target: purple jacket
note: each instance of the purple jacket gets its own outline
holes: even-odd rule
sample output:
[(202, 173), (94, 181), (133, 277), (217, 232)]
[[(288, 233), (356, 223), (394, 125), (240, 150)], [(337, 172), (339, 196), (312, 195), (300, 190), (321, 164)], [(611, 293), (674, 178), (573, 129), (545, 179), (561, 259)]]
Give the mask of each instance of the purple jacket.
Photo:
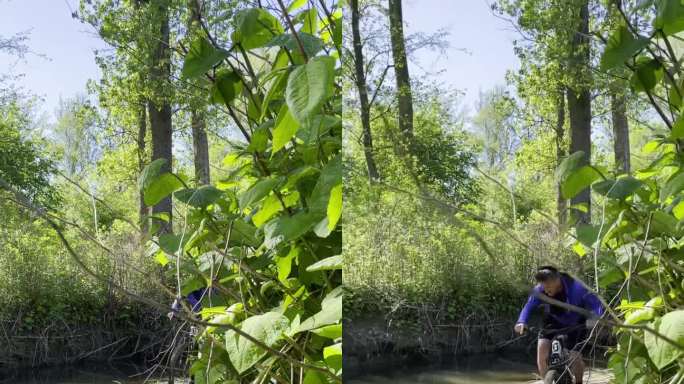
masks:
[[(570, 327), (585, 322), (584, 316), (576, 312), (563, 310), (561, 311), (551, 311), (551, 305), (542, 301), (542, 300), (535, 296), (535, 293), (543, 293), (543, 287), (539, 283), (533, 290), (519, 316), (517, 323), (522, 323), (527, 324), (529, 317), (534, 309), (543, 304), (546, 315), (550, 317), (550, 320), (565, 327)], [(582, 285), (567, 274), (562, 274), (561, 279), (565, 296), (565, 302), (575, 306), (590, 310), (595, 314), (599, 316), (603, 315), (604, 309), (599, 299)]]
[[(191, 308), (195, 312), (199, 312), (202, 306), (200, 302), (207, 289), (208, 288), (204, 287), (196, 290), (190, 293), (186, 298)], [(181, 309), (181, 304), (176, 299), (172, 306), (172, 311), (176, 313)]]

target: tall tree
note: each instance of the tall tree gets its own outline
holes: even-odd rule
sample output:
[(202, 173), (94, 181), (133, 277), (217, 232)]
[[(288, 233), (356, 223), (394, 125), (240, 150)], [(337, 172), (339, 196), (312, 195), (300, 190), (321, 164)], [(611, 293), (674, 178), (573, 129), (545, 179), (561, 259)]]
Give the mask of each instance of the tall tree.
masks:
[(630, 146), (628, 120), (626, 114), (626, 99), (624, 93), (616, 91), (611, 93), (611, 113), (612, 117), (613, 141), (615, 161), (615, 169), (616, 173), (630, 173)]
[(403, 28), (403, 24), (402, 5), (401, 0), (389, 0), (390, 37), (395, 75), (397, 97), (398, 103), (398, 123), (404, 142), (405, 147), (410, 151), (413, 144), (413, 108), (412, 95)]
[(363, 133), (362, 136), (364, 151), (367, 167), (369, 177), (372, 181), (380, 178), (374, 158), (373, 153), (373, 144), (370, 121), (370, 105), (368, 97), (368, 89), (366, 79), (364, 66), (363, 45), (361, 40), (359, 24), (360, 20), (359, 7), (358, 0), (351, 0), (351, 12), (352, 34), (354, 49), (354, 56), (355, 78), (361, 106), (360, 114)]
[[(569, 71), (573, 76), (573, 80), (567, 89), (568, 107), (570, 123), (570, 153), (581, 151), (585, 154), (581, 160), (582, 164), (589, 164), (591, 157), (591, 99), (590, 88), (586, 79), (590, 61), (589, 30), (589, 11), (588, 0), (581, 0), (578, 7), (579, 11), (574, 30), (571, 36), (571, 45), (569, 65)], [(580, 204), (586, 205), (586, 210), (576, 211), (580, 222), (589, 223), (591, 218), (591, 193), (590, 188), (586, 188), (570, 200), (573, 205)]]
[[(147, 127), (147, 102), (143, 101), (139, 104), (138, 115), (138, 125), (137, 146), (138, 164), (139, 170), (137, 171), (141, 173), (147, 163), (146, 145)], [(149, 215), (149, 210), (144, 201), (144, 197), (141, 190), (139, 193), (139, 218), (143, 230), (147, 230), (147, 222), (144, 218)]]
[[(557, 113), (555, 130), (556, 156), (557, 163), (558, 165), (567, 154), (566, 146), (564, 141), (565, 135), (565, 107), (566, 109), (565, 100), (566, 94), (564, 86), (559, 86), (559, 88), (556, 99), (556, 109)], [(559, 224), (562, 224), (566, 222), (567, 199), (564, 198), (559, 184), (557, 187), (557, 215)]]
[[(164, 90), (168, 88), (168, 82), (170, 78), (170, 65), (171, 59), (169, 43), (170, 38), (169, 23), (169, 9), (166, 1), (154, 1), (151, 5), (154, 17), (153, 21), (157, 32), (152, 57), (150, 73), (154, 91), (153, 97), (149, 100), (148, 107), (150, 121), (152, 142), (152, 160), (167, 159), (160, 171), (169, 172), (172, 168), (172, 111), (168, 96)], [(172, 223), (172, 201), (171, 196), (167, 196), (152, 208), (153, 213), (166, 213), (169, 217), (169, 221), (162, 231), (170, 231)]]
[[(191, 125), (193, 145), (194, 165), (196, 182), (200, 185), (210, 183), (209, 150), (206, 129), (206, 122), (201, 101), (199, 105), (191, 106)], [(196, 0), (188, 0), (188, 6), (190, 13), (188, 33), (191, 37), (195, 34), (201, 23), (201, 15), (200, 2)]]

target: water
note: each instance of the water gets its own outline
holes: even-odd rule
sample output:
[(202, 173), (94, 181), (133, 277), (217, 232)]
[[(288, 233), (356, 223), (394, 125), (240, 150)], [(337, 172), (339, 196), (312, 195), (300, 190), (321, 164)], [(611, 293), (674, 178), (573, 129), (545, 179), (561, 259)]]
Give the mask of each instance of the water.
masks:
[[(421, 383), (448, 384), (485, 384), (490, 383), (521, 384), (542, 383), (537, 380), (536, 367), (532, 359), (523, 360), (519, 358), (510, 359), (494, 355), (481, 355), (460, 359), (456, 362), (437, 366), (416, 368), (398, 367), (390, 371), (379, 374), (371, 374), (349, 380), (345, 379), (345, 383), (358, 384), (374, 384), (387, 383), (398, 384)], [(605, 369), (596, 368), (586, 371), (584, 383), (599, 384), (609, 383), (610, 374)]]
[[(78, 366), (61, 367), (27, 370), (12, 375), (0, 373), (0, 383), (25, 384), (137, 384), (146, 383), (150, 384), (167, 383), (167, 380), (152, 379), (145, 381), (147, 374), (139, 374), (146, 369), (130, 365), (101, 365), (85, 364)], [(179, 384), (184, 382), (178, 379), (175, 382)]]

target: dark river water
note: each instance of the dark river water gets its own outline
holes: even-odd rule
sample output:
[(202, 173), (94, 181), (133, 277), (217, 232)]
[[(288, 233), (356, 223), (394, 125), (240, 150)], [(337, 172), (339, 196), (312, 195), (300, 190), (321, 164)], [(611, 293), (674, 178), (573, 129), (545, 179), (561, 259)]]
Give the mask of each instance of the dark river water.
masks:
[[(168, 380), (160, 380), (162, 373), (158, 372), (146, 381), (149, 372), (143, 374), (146, 369), (130, 365), (102, 365), (85, 364), (78, 366), (39, 369), (33, 370), (26, 370), (16, 373), (0, 373), (0, 384), (10, 383), (15, 384), (138, 384), (143, 382), (152, 384), (163, 383), (167, 383)], [(185, 382), (178, 379), (174, 382), (178, 384)]]
[[(421, 383), (450, 384), (476, 384), (495, 383), (526, 384), (538, 382), (535, 373), (536, 367), (533, 359), (526, 356), (518, 357), (505, 357), (494, 355), (478, 355), (461, 359), (450, 363), (444, 363), (438, 366), (412, 367), (400, 367), (380, 373), (376, 373), (358, 376), (349, 380), (345, 379), (344, 383), (359, 384), (372, 384), (387, 383), (398, 384)], [(604, 369), (596, 367), (586, 372), (584, 382), (593, 384), (608, 383), (609, 373)]]

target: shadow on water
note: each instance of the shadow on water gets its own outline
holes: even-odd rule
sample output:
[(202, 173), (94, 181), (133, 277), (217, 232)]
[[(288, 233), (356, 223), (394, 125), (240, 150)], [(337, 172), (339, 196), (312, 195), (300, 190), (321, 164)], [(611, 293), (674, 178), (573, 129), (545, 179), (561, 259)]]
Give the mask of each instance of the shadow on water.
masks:
[[(79, 365), (54, 367), (37, 369), (27, 369), (12, 373), (0, 372), (0, 384), (10, 383), (15, 384), (137, 384), (145, 382), (148, 383), (167, 383), (167, 380), (161, 380), (158, 376), (145, 381), (147, 374), (145, 368), (132, 364), (116, 364), (112, 365), (104, 364), (83, 363)], [(183, 380), (177, 379), (175, 383), (183, 383)]]

